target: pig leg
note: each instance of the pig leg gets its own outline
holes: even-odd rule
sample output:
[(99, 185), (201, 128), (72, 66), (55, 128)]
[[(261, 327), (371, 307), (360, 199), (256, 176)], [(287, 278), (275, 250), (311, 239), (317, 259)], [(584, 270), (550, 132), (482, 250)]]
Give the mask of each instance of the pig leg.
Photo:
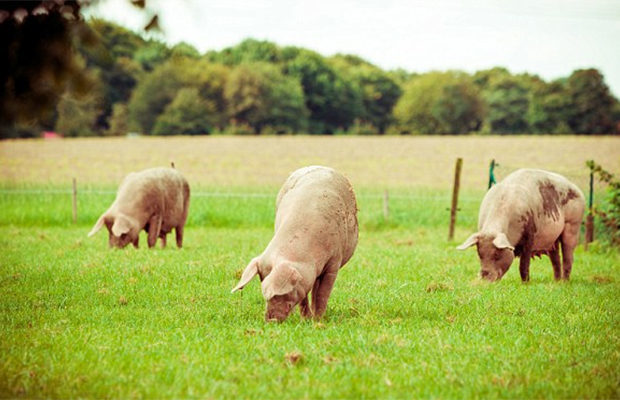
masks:
[(139, 247), (139, 235), (137, 235), (135, 239), (132, 244), (133, 244), (134, 247), (137, 248)]
[(312, 316), (312, 314), (309, 303), (308, 299), (308, 295), (301, 300), (300, 305), (300, 313), (303, 318), (308, 318)]
[(563, 273), (563, 279), (569, 280), (572, 268), (573, 260), (573, 252), (578, 243), (579, 235), (580, 223), (567, 223), (561, 237), (562, 251)]
[(520, 275), (523, 282), (529, 282), (529, 271), (530, 263), (532, 255), (532, 245), (533, 245), (532, 241), (529, 237), (523, 245), (523, 248), (520, 257), (520, 261), (519, 265)]
[(162, 220), (161, 216), (157, 215), (153, 215), (149, 220), (148, 243), (148, 247), (151, 248), (155, 245), (160, 233), (161, 228)]
[(162, 248), (165, 248), (166, 246), (166, 237), (167, 235), (165, 234), (163, 234), (160, 236), (162, 244)]
[(326, 310), (327, 303), (337, 276), (340, 263), (330, 261), (325, 269), (326, 270), (321, 277), (319, 287), (318, 285), (318, 290), (313, 293), (313, 298), (314, 318), (320, 318)]
[(317, 277), (313, 285), (312, 292), (311, 290), (312, 295), (312, 299), (311, 310), (312, 314), (316, 315), (315, 310), (317, 302), (319, 290), (320, 284), (321, 286), (322, 275), (318, 277)]
[(183, 236), (183, 232), (184, 228), (181, 224), (181, 226), (177, 226), (175, 229), (176, 240), (177, 246), (178, 248), (182, 248)]
[(528, 282), (529, 280), (529, 269), (531, 257), (531, 255), (528, 251), (528, 253), (523, 252), (525, 253), (521, 254), (519, 267), (520, 271), (520, 275), (523, 282)]
[(553, 267), (555, 280), (557, 280), (561, 279), (562, 275), (561, 271), (560, 248), (560, 240), (558, 240), (555, 244), (553, 249), (549, 252), (549, 257), (551, 261)]

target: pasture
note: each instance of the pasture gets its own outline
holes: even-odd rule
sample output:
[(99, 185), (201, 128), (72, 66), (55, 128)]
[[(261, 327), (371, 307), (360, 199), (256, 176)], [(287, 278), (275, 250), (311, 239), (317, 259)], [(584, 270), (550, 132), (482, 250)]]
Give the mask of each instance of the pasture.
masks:
[[(516, 260), (502, 281), (490, 284), (477, 278), (479, 266), (475, 250), (459, 252), (454, 247), (476, 229), (478, 205), (486, 189), (489, 160), (498, 160), (497, 179), (522, 166), (549, 169), (564, 174), (587, 192), (588, 173), (584, 160), (593, 159), (612, 172), (620, 174), (620, 139), (612, 137), (242, 137), (99, 139), (0, 142), (0, 397), (177, 398), (429, 398), (617, 398), (620, 394), (620, 269), (620, 252), (595, 241), (587, 252), (579, 245), (570, 282), (555, 282), (548, 258), (532, 261), (530, 284), (521, 284)], [(360, 238), (355, 256), (340, 272), (323, 320), (302, 320), (296, 311), (283, 324), (268, 324), (263, 321), (264, 304), (257, 279), (239, 293), (229, 294), (248, 261), (262, 251), (272, 236), (275, 196), (281, 183), (295, 168), (311, 164), (331, 165), (349, 177), (358, 195)], [(183, 250), (175, 247), (147, 249), (144, 233), (140, 249), (109, 250), (104, 231), (89, 239), (85, 235), (114, 198), (114, 191), (126, 172), (166, 164), (172, 160), (188, 179), (193, 191)], [(465, 159), (455, 241), (447, 241), (451, 188), (456, 156)], [(71, 178), (78, 181), (78, 221), (72, 223)], [(384, 189), (390, 191), (389, 216), (385, 220), (382, 207)], [(597, 199), (603, 192), (597, 184)]]

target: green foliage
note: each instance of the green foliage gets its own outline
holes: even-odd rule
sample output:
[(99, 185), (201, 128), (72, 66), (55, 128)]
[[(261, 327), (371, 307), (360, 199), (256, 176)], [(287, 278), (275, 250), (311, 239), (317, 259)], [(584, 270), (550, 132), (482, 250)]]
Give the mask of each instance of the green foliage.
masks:
[(66, 93), (61, 99), (57, 106), (58, 110), (58, 118), (55, 127), (55, 131), (67, 137), (95, 136), (95, 125), (97, 113), (97, 100), (92, 96), (76, 98)]
[[(227, 125), (226, 125), (225, 129), (221, 131), (222, 134), (227, 135), (235, 135), (246, 136), (256, 134), (255, 129), (246, 123), (240, 123), (234, 120), (233, 120)], [(265, 129), (267, 128), (269, 127), (265, 127)]]
[(338, 128), (346, 130), (362, 112), (362, 95), (360, 89), (355, 86), (351, 79), (344, 76), (333, 67), (319, 54), (308, 50), (296, 48), (286, 48), (283, 52), (287, 57), (284, 68), (286, 74), (296, 78), (301, 82), (305, 99), (305, 104), (310, 113), (309, 132), (317, 134), (332, 133)]
[[(73, 41), (88, 40), (88, 35), (80, 19), (81, 1), (67, 0), (63, 2), (28, 1), (24, 2), (14, 1), (0, 2), (0, 13), (3, 17), (0, 23), (0, 126), (2, 135), (11, 135), (17, 131), (5, 128), (17, 123), (32, 124), (33, 120), (48, 120), (69, 83), (75, 92), (86, 93), (88, 82), (83, 67), (77, 59), (73, 49)], [(18, 9), (27, 13), (21, 22), (10, 16)], [(45, 6), (46, 13), (35, 12), (39, 7), (43, 7), (43, 2)]]
[(282, 58), (281, 53), (281, 49), (274, 43), (266, 41), (261, 41), (249, 38), (244, 40), (237, 45), (232, 47), (226, 48), (218, 52), (214, 51), (207, 52), (205, 56), (210, 62), (221, 63), (230, 66), (235, 66), (244, 63), (264, 62), (274, 64), (280, 62)]
[(277, 67), (266, 63), (252, 63), (250, 64), (241, 64), (233, 69), (226, 84), (224, 92), (230, 118), (238, 124), (247, 124), (253, 127), (254, 131), (258, 134), (265, 126), (279, 127), (285, 127), (293, 131), (304, 130), (307, 112), (305, 108), (302, 89), (298, 81), (291, 77), (284, 76)]
[[(38, 136), (40, 130), (53, 129), (59, 117), (55, 111), (58, 105), (66, 111), (78, 105), (59, 104), (61, 96), (68, 89), (77, 94), (86, 94), (90, 86), (88, 76), (98, 75), (103, 89), (98, 97), (94, 126), (82, 111), (76, 114), (79, 119), (70, 130), (76, 134), (103, 135), (119, 129), (109, 127), (114, 122), (113, 105), (119, 103), (128, 104), (130, 127), (150, 134), (159, 118), (158, 134), (166, 122), (167, 129), (178, 126), (179, 102), (172, 118), (169, 106), (183, 88), (196, 87), (201, 101), (213, 107), (209, 113), (209, 124), (218, 132), (244, 132), (248, 125), (255, 133), (379, 133), (464, 134), (474, 132), (497, 134), (544, 133), (612, 134), (620, 130), (620, 104), (610, 93), (601, 73), (595, 69), (576, 70), (569, 77), (550, 82), (526, 74), (514, 75), (501, 66), (469, 75), (454, 71), (418, 74), (402, 70), (385, 71), (355, 55), (324, 56), (308, 49), (289, 46), (283, 47), (268, 41), (249, 38), (222, 51), (209, 51), (203, 56), (190, 44), (183, 42), (170, 46), (101, 19), (80, 20), (81, 1), (45, 2), (46, 14), (32, 15), (42, 0), (28, 2), (0, 2), (0, 11), (11, 14), (21, 3), (28, 14), (21, 24), (8, 17), (0, 24), (0, 59), (5, 61), (0, 71), (0, 138)], [(244, 80), (235, 75), (235, 84), (227, 81), (231, 69), (267, 63), (274, 72), (258, 71)], [(223, 87), (228, 87), (234, 103), (226, 104)], [(66, 112), (60, 126), (71, 125)], [(274, 84), (273, 77), (279, 73), (282, 83)], [(144, 0), (130, 2), (144, 8)], [(252, 87), (240, 88), (245, 82), (251, 83)], [(148, 26), (156, 26), (156, 17)], [(87, 122), (83, 129), (77, 126)]]
[(502, 77), (509, 76), (511, 75), (507, 69), (503, 67), (495, 67), (490, 69), (482, 70), (475, 72), (472, 77), (473, 82), (482, 90), (483, 90), (489, 87), (492, 80), (496, 80)]
[(149, 72), (152, 71), (157, 67), (169, 59), (171, 55), (171, 50), (162, 42), (153, 40), (149, 41), (143, 46), (138, 49), (134, 55), (134, 60), (138, 62), (144, 70)]
[(590, 160), (585, 163), (598, 177), (600, 181), (608, 184), (607, 196), (602, 203), (595, 208), (595, 213), (600, 219), (604, 227), (606, 235), (611, 243), (620, 247), (620, 180), (592, 160)]
[(103, 85), (97, 74), (93, 73), (88, 78), (90, 82), (90, 89), (87, 95), (69, 89), (61, 98), (57, 106), (57, 118), (55, 126), (55, 130), (64, 136), (70, 137), (85, 136), (94, 136), (96, 133), (96, 126), (97, 116), (100, 115), (102, 108), (102, 99)]
[(129, 115), (127, 105), (122, 103), (116, 103), (113, 107), (112, 115), (109, 122), (109, 128), (106, 132), (106, 135), (110, 136), (114, 136), (125, 135), (129, 132), (129, 123), (128, 125)]
[(610, 93), (608, 86), (604, 83), (604, 79), (601, 73), (595, 69), (587, 69), (583, 70), (575, 70), (567, 80), (567, 88), (568, 94), (571, 104), (571, 110), (568, 124), (574, 133), (583, 134), (602, 134), (614, 132), (613, 108), (616, 101)]
[(227, 79), (228, 69), (224, 66), (213, 64), (203, 60), (199, 61), (182, 57), (175, 57), (156, 68), (142, 78), (133, 93), (129, 105), (130, 119), (136, 123), (144, 132), (152, 132), (157, 119), (177, 95), (179, 90), (192, 87), (197, 89), (200, 96), (215, 111), (216, 115), (209, 116), (211, 124), (220, 126), (224, 118), (223, 114), (225, 107), (223, 92)]
[(490, 128), (490, 133), (507, 134), (527, 133), (529, 129), (527, 118), (527, 114), (529, 107), (529, 88), (527, 79), (522, 76), (515, 76), (502, 73), (493, 75), (489, 79), (482, 92), (483, 97), (487, 107), (486, 122)]
[(98, 19), (89, 20), (88, 26), (94, 38), (88, 43), (80, 43), (77, 49), (84, 58), (89, 71), (96, 72), (102, 81), (103, 93), (101, 101), (102, 108), (97, 117), (95, 129), (100, 132), (106, 132), (109, 127), (113, 104), (119, 103), (127, 103), (136, 84), (138, 79), (142, 73), (142, 68), (132, 57), (136, 51), (145, 45), (145, 41), (137, 34), (110, 22)]
[(200, 53), (196, 48), (189, 44), (185, 42), (181, 42), (171, 47), (171, 57), (186, 57), (196, 59), (200, 58)]
[(539, 81), (534, 84), (531, 95), (527, 117), (531, 132), (539, 134), (566, 134), (573, 133), (567, 122), (571, 111), (571, 102), (564, 83), (560, 81), (549, 82)]
[(164, 110), (166, 106), (170, 103), (177, 93), (186, 83), (183, 77), (183, 73), (180, 67), (177, 63), (169, 62), (160, 66), (142, 78), (132, 94), (129, 104), (130, 119), (138, 125), (143, 132), (151, 132), (157, 118)]
[(210, 133), (213, 127), (211, 120), (215, 110), (215, 106), (200, 97), (198, 90), (195, 88), (183, 88), (178, 91), (173, 101), (165, 108), (163, 113), (156, 120), (152, 134), (157, 135), (188, 134), (186, 135), (205, 134)]
[(377, 128), (379, 133), (384, 133), (385, 130), (392, 121), (392, 109), (403, 92), (400, 87), (387, 73), (357, 57), (348, 55), (346, 56), (339, 55), (330, 60), (345, 76), (350, 76), (354, 86), (360, 89), (362, 98), (362, 109), (359, 116), (356, 120), (366, 121), (366, 125), (371, 125)]
[(94, 18), (88, 21), (88, 26), (94, 35), (94, 41), (89, 45), (81, 45), (79, 50), (88, 55), (88, 60), (98, 65), (105, 64), (109, 66), (114, 64), (114, 60), (123, 57), (128, 58), (132, 58), (139, 49), (144, 46), (145, 42), (138, 34), (116, 24), (111, 22), (96, 18)]
[(414, 133), (431, 134), (462, 134), (477, 130), (481, 123), (483, 115), (483, 108), (478, 89), (473, 83), (470, 76), (464, 73), (452, 71), (453, 72), (433, 72), (416, 77), (406, 84), (403, 94), (394, 108), (394, 115), (398, 123), (402, 128)]

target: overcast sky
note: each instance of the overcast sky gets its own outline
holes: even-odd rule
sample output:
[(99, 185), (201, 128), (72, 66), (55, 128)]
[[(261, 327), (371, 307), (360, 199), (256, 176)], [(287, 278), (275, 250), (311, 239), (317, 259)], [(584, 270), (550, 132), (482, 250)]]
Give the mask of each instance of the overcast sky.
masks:
[[(182, 41), (190, 43), (200, 51), (217, 50), (234, 45), (247, 38), (272, 41), (280, 45), (294, 45), (314, 50), (326, 56), (341, 53), (355, 54), (385, 69), (401, 68), (413, 72), (436, 70), (459, 69), (471, 72), (496, 66), (504, 66), (514, 73), (526, 72), (535, 73), (548, 80), (567, 76), (576, 68), (596, 67), (601, 71), (615, 96), (620, 98), (620, 0), (323, 0), (302, 1), (292, 0), (147, 0), (147, 6), (159, 14), (164, 40), (172, 44)], [(89, 8), (87, 14), (105, 18), (134, 30), (140, 30), (149, 19), (148, 13), (136, 11), (127, 0), (102, 0)]]

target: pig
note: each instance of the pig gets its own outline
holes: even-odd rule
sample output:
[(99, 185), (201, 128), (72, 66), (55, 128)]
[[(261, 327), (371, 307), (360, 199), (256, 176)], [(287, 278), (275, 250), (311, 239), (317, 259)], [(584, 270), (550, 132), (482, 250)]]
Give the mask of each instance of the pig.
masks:
[(139, 242), (139, 233), (143, 228), (148, 234), (148, 245), (151, 249), (156, 243), (158, 236), (162, 241), (162, 247), (166, 247), (166, 235), (175, 228), (177, 247), (182, 248), (184, 226), (187, 218), (190, 198), (190, 188), (184, 177), (175, 168), (152, 168), (127, 175), (119, 187), (115, 201), (100, 217), (88, 235), (90, 237), (94, 235), (105, 225), (109, 233), (109, 247), (125, 248), (131, 242), (137, 249)]
[[(284, 183), (277, 197), (274, 235), (262, 254), (252, 259), (243, 272), (238, 284), (232, 289), (231, 293), (241, 289), (256, 275), (260, 277), (263, 296), (267, 303), (265, 317), (268, 322), (274, 321), (281, 322), (286, 319), (295, 306), (299, 303), (301, 316), (320, 318), (324, 313), (339, 270), (353, 255), (358, 239), (357, 205), (353, 189), (349, 181), (334, 169), (320, 166), (310, 166), (294, 171)], [(312, 305), (307, 297), (312, 291)]]
[[(463, 250), (476, 244), (481, 266), (481, 277), (491, 281), (499, 280), (506, 273), (515, 257), (520, 257), (519, 269), (522, 282), (529, 282), (529, 265), (532, 257), (546, 254), (550, 258), (556, 280), (570, 278), (573, 261), (573, 252), (578, 243), (581, 224), (585, 207), (584, 195), (578, 187), (559, 174), (537, 169), (518, 169), (489, 190), (482, 201), (479, 212), (478, 232), (470, 236), (457, 248)], [(560, 259), (560, 245), (562, 250), (562, 263)]]

